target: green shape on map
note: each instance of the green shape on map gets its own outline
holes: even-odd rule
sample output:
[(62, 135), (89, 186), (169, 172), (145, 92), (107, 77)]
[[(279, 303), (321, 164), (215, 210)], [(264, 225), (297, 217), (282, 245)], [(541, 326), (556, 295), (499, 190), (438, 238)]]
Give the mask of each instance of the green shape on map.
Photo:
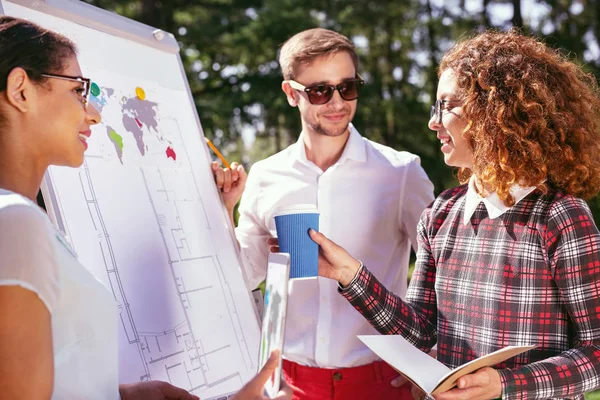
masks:
[(121, 151), (122, 151), (123, 147), (123, 138), (113, 130), (110, 130), (109, 132), (109, 136), (112, 141), (118, 146)]
[(98, 85), (94, 82), (92, 82), (91, 87), (91, 93), (92, 95), (97, 97), (101, 92), (101, 91)]
[(115, 147), (118, 157), (121, 163), (123, 163), (122, 157), (123, 153), (123, 139), (121, 135), (117, 134), (115, 130), (111, 127), (107, 125), (107, 133), (109, 137), (109, 138)]

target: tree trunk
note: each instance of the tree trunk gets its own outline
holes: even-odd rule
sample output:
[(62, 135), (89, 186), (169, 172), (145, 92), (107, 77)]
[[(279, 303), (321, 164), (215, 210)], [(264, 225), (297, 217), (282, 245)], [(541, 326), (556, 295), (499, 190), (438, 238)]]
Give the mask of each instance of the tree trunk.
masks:
[(435, 27), (433, 19), (433, 12), (431, 4), (429, 0), (426, 0), (426, 8), (428, 15), (428, 22), (427, 27), (429, 39), (428, 45), (429, 47), (429, 54), (430, 64), (428, 72), (428, 79), (431, 84), (430, 93), (431, 102), (433, 103), (437, 96), (437, 82), (438, 84), (437, 69), (438, 61), (436, 57), (437, 50), (436, 39), (436, 34)]
[[(594, 1), (595, 5), (595, 14), (596, 16), (594, 26), (594, 31), (595, 35), (596, 43), (600, 43), (600, 0), (596, 0)], [(600, 66), (600, 60), (596, 60), (596, 64), (599, 68)], [(600, 80), (600, 77), (597, 78)]]
[(392, 44), (394, 36), (394, 32), (393, 28), (394, 22), (388, 15), (385, 20), (385, 29), (386, 35), (385, 48), (386, 62), (387, 64), (383, 74), (387, 83), (383, 86), (389, 93), (390, 97), (387, 102), (386, 121), (386, 144), (391, 144), (396, 134), (395, 129), (395, 106), (396, 102), (394, 99), (394, 91), (395, 83), (393, 77), (393, 69), (394, 65), (392, 55)]
[(162, 21), (161, 25), (165, 31), (176, 34), (175, 29), (177, 29), (174, 22), (174, 7), (175, 9), (174, 1), (170, 0), (164, 2), (162, 8), (161, 13), (162, 17)]
[(590, 0), (589, 4), (594, 6), (596, 16), (594, 20), (593, 27), (596, 40), (596, 43), (600, 43), (600, 0)]
[(280, 113), (278, 116), (278, 126), (276, 130), (275, 128), (275, 151), (276, 153), (280, 152), (283, 148), (283, 136), (287, 136), (286, 133), (287, 128), (286, 127), (286, 119), (284, 114)]
[(156, 27), (160, 25), (160, 21), (158, 19), (158, 11), (157, 6), (155, 0), (142, 0), (141, 5), (140, 20), (144, 23), (151, 26)]
[(488, 15), (488, 8), (489, 0), (483, 0), (483, 7), (481, 19), (482, 23), (482, 26), (484, 30), (490, 27), (490, 23)]
[(596, 39), (596, 43), (600, 43), (600, 0), (595, 0), (595, 9), (596, 13), (595, 24), (595, 30), (594, 28)]
[(513, 12), (512, 25), (515, 27), (522, 29), (523, 27), (523, 22), (521, 10), (521, 1), (519, 0), (512, 0), (513, 8)]

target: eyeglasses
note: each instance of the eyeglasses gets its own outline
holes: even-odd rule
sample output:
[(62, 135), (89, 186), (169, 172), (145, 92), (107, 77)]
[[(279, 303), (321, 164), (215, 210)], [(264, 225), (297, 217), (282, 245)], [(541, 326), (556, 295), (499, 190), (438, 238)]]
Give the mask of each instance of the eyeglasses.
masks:
[(64, 75), (43, 73), (41, 76), (50, 78), (61, 79), (70, 81), (79, 82), (82, 84), (80, 96), (80, 99), (84, 106), (87, 107), (89, 100), (90, 91), (91, 85), (91, 80), (88, 78)]
[(337, 85), (319, 84), (307, 87), (293, 80), (287, 80), (286, 82), (294, 89), (304, 91), (307, 95), (309, 102), (314, 105), (322, 105), (328, 103), (332, 98), (336, 90), (338, 91), (342, 99), (346, 101), (351, 101), (358, 98), (360, 89), (364, 83), (364, 80), (357, 74), (356, 79), (347, 80)]
[(434, 117), (435, 117), (434, 123), (439, 124), (443, 123), (442, 122), (442, 118), (444, 114), (449, 112), (451, 110), (447, 109), (444, 109), (444, 104), (454, 102), (456, 101), (452, 100), (445, 99), (443, 100), (436, 100), (434, 104), (434, 105), (431, 106), (430, 115), (430, 119)]

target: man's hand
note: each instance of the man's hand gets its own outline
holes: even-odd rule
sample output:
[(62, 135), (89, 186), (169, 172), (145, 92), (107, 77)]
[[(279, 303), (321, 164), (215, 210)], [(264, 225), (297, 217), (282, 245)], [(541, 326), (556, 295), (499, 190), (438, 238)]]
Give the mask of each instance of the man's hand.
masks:
[(185, 390), (174, 386), (166, 382), (160, 381), (150, 381), (146, 382), (140, 382), (128, 384), (120, 384), (119, 389), (120, 395), (122, 400), (199, 400), (199, 397), (191, 394)]
[(460, 400), (464, 399), (475, 400), (483, 400), (494, 399), (500, 397), (502, 392), (501, 379), (499, 374), (495, 369), (488, 367), (484, 367), (471, 374), (466, 375), (460, 378), (457, 383), (457, 387), (443, 393), (434, 396), (436, 400)]
[(217, 187), (221, 192), (227, 210), (232, 214), (235, 206), (239, 201), (241, 197), (245, 187), (247, 176), (243, 166), (235, 162), (231, 163), (230, 168), (221, 168), (217, 162), (212, 162), (211, 166)]
[[(271, 354), (261, 371), (238, 392), (231, 400), (267, 400), (268, 398), (263, 393), (265, 383), (270, 379), (278, 366), (278, 351), (274, 350)], [(292, 389), (282, 379), (280, 390), (274, 400), (290, 400), (292, 396)]]

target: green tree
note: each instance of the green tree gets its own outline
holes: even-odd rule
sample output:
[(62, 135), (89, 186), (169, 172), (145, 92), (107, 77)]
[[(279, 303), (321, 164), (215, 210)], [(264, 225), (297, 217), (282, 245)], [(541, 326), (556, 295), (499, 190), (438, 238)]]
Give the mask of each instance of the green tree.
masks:
[[(479, 11), (468, 11), (464, 0), (455, 5), (424, 0), (366, 2), (354, 0), (197, 0), (87, 0), (93, 4), (173, 33), (181, 45), (181, 55), (205, 134), (231, 159), (242, 160), (248, 165), (284, 148), (297, 139), (300, 129), (298, 111), (289, 107), (280, 87), (282, 78), (277, 62), (277, 50), (285, 40), (301, 30), (319, 26), (339, 31), (355, 41), (361, 60), (360, 72), (366, 80), (354, 123), (366, 137), (400, 150), (406, 150), (420, 155), (423, 166), (434, 183), (437, 193), (456, 184), (452, 169), (444, 165), (435, 134), (427, 128), (430, 106), (435, 98), (437, 82), (437, 66), (442, 55), (457, 39), (488, 28), (506, 29), (516, 26), (545, 39), (548, 44), (568, 52), (578, 62), (586, 62), (586, 68), (598, 76), (600, 72), (600, 60), (593, 54), (593, 45), (600, 42), (600, 0), (573, 2), (565, 0), (536, 0), (537, 6), (550, 11), (537, 22), (521, 12), (521, 0), (481, 0)], [(512, 15), (502, 22), (493, 17), (497, 6), (512, 6)], [(596, 219), (600, 224), (600, 198), (589, 201)], [(256, 137), (251, 148), (244, 146), (244, 132)]]

